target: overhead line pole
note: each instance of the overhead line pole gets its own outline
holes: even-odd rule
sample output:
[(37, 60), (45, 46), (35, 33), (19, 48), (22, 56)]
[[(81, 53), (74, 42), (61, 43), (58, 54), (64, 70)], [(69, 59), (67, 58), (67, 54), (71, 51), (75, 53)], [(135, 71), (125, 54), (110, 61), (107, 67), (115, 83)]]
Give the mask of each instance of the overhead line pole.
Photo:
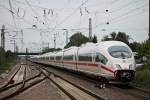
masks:
[(5, 25), (2, 25), (1, 34), (1, 46), (5, 51)]
[(21, 28), (21, 43), (22, 47), (21, 45), (21, 50), (23, 51), (24, 42), (23, 35), (23, 30)]
[(55, 33), (54, 36), (54, 49), (56, 49), (56, 37), (57, 33)]
[(66, 36), (66, 46), (68, 43), (68, 29), (62, 29), (65, 30)]
[(84, 5), (89, 1), (87, 0), (84, 2), (79, 6), (69, 15), (62, 20), (59, 24), (55, 25), (54, 29), (50, 32), (50, 33), (54, 31), (55, 29), (56, 31), (56, 28), (65, 22), (73, 15), (79, 10), (77, 9), (81, 9), (79, 8)]
[(92, 36), (92, 20), (93, 19), (89, 18), (89, 37), (91, 40)]

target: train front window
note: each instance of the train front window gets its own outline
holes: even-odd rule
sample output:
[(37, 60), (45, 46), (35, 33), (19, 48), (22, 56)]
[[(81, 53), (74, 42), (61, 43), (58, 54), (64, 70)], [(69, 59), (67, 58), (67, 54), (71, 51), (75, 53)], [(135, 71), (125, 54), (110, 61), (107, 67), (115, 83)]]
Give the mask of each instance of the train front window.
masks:
[(116, 58), (120, 58), (124, 59), (127, 58), (131, 58), (132, 55), (131, 52), (127, 47), (123, 46), (111, 46), (113, 47), (109, 47), (108, 50), (109, 54), (113, 57)]
[(108, 62), (107, 58), (103, 55), (99, 53), (96, 53), (95, 60), (97, 62), (99, 62), (105, 65), (106, 65), (107, 61)]

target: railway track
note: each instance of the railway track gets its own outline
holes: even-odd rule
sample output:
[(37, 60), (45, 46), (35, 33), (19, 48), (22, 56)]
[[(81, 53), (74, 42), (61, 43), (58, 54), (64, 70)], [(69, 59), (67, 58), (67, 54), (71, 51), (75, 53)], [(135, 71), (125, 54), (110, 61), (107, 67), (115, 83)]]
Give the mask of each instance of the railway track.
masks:
[(115, 85), (110, 85), (111, 88), (121, 92), (125, 92), (124, 93), (133, 95), (143, 100), (150, 100), (150, 91), (144, 89), (140, 89), (136, 87), (135, 87), (132, 85), (127, 86)]
[[(119, 97), (127, 100), (128, 98), (134, 100), (134, 99), (137, 100), (135, 99), (140, 100), (150, 100), (150, 92), (146, 92), (145, 90), (140, 89), (140, 90), (135, 88), (132, 86), (123, 86), (123, 85), (121, 86), (109, 84), (106, 84), (106, 89), (99, 89), (99, 85), (100, 87), (99, 82), (100, 84), (99, 80), (90, 78), (84, 76), (80, 77), (82, 76), (79, 74), (75, 74), (71, 72), (67, 72), (63, 70), (55, 68), (53, 68), (51, 69), (49, 66), (49, 68), (42, 65), (40, 65), (41, 69), (42, 67), (46, 69), (46, 70), (50, 69), (54, 72), (56, 71), (54, 70), (53, 69), (55, 69), (63, 72), (61, 73), (65, 73), (64, 72), (71, 76), (81, 79), (82, 78), (84, 80), (86, 80), (86, 82), (94, 86), (91, 89), (91, 85), (90, 87), (88, 87), (84, 85), (83, 87), (91, 91), (95, 91), (94, 92), (99, 94), (99, 91), (104, 93), (105, 95), (105, 99), (110, 99), (112, 100), (113, 98), (113, 96), (110, 95), (116, 95), (116, 98), (114, 97), (117, 100), (117, 95), (119, 99)], [(76, 80), (71, 79), (73, 80), (69, 80), (66, 78), (63, 79), (66, 80), (74, 84), (76, 84), (78, 83), (74, 81)], [(62, 76), (64, 75), (60, 75), (59, 76), (58, 71), (55, 72), (58, 73), (54, 75), (58, 77)], [(81, 84), (83, 83), (79, 83), (77, 84)], [(121, 95), (118, 94), (121, 93)], [(122, 95), (123, 93), (123, 97)], [(115, 92), (117, 93), (114, 93)]]
[(18, 70), (15, 72), (14, 73), (10, 79), (11, 80), (8, 80), (7, 84), (3, 85), (0, 89), (0, 100), (4, 100), (9, 99), (17, 95), (27, 89), (37, 84), (45, 79), (46, 79), (46, 77), (41, 75), (41, 73), (39, 73), (33, 76), (34, 77), (27, 78), (28, 71), (27, 70), (28, 65), (22, 64), (21, 64)]
[[(6, 87), (7, 86), (12, 83), (13, 83), (13, 79), (20, 69), (22, 67), (21, 66), (17, 67), (17, 69), (15, 71), (8, 79), (0, 88)], [(18, 65), (17, 64), (17, 66), (18, 66)]]
[(77, 85), (67, 80), (62, 77), (57, 75), (54, 73), (47, 70), (48, 69), (38, 67), (38, 68), (41, 72), (42, 73), (54, 84), (63, 92), (72, 100), (89, 100), (87, 99), (94, 100), (104, 100), (104, 98), (96, 94), (89, 90), (84, 88), (84, 87)]
[[(150, 100), (149, 92), (146, 92), (135, 88), (131, 86), (126, 87), (122, 86), (118, 86), (110, 84), (108, 84), (107, 83), (106, 88), (102, 89), (99, 88), (99, 80), (90, 78), (85, 76), (81, 76), (81, 74), (76, 74), (71, 72), (67, 72), (63, 70), (49, 67), (33, 63), (29, 63), (28, 65), (22, 63), (14, 73), (9, 81), (13, 81), (13, 84), (12, 82), (8, 82), (7, 85), (4, 86), (0, 88), (0, 100), (10, 99), (15, 96), (16, 96), (24, 91), (41, 82), (45, 80), (48, 80), (50, 84), (51, 83), (63, 93), (68, 99), (75, 100), (87, 99), (88, 100), (105, 100), (103, 99), (112, 100), (121, 100), (119, 99), (126, 100), (128, 99), (133, 100)], [(20, 73), (21, 74), (23, 75), (20, 81), (16, 81), (14, 80), (16, 76), (20, 75), (21, 77)]]
[[(31, 64), (27, 65), (23, 64), (24, 65), (20, 65), (20, 68), (16, 71), (18, 72), (14, 72), (15, 74), (10, 78), (12, 79), (8, 81), (13, 81), (13, 83), (8, 82), (8, 84), (0, 88), (0, 100), (4, 100), (14, 98), (12, 97), (16, 96), (27, 89), (30, 88), (38, 83), (39, 83), (46, 79), (50, 80), (51, 84), (52, 83), (68, 97), (68, 99), (75, 100), (81, 100), (85, 99), (96, 100), (104, 100), (104, 98), (81, 86), (75, 85), (77, 84), (72, 83), (61, 77), (52, 72), (51, 72), (46, 69), (41, 67), (37, 67), (37, 65)], [(33, 75), (33, 77), (29, 77), (30, 75), (29, 71), (32, 71), (35, 67), (35, 70), (39, 70), (39, 74)], [(20, 75), (22, 79), (17, 80), (15, 81), (16, 77), (17, 79)], [(33, 68), (32, 70), (31, 66), (33, 66)], [(27, 74), (29, 74), (28, 76), (27, 78)], [(30, 69), (29, 67), (30, 66)]]

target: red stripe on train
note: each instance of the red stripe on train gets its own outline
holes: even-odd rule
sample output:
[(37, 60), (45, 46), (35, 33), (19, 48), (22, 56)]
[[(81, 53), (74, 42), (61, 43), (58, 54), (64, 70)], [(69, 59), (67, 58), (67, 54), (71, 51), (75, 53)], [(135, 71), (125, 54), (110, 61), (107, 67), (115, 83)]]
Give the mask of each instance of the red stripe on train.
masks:
[[(86, 63), (76, 62), (72, 62), (64, 61), (64, 63), (73, 64), (83, 65), (92, 67), (96, 67), (100, 65), (98, 64), (92, 64)], [(105, 66), (101, 66), (101, 68), (112, 73), (114, 73), (112, 70)]]
[(101, 66), (102, 69), (103, 67), (103, 69), (108, 71), (112, 73), (114, 73), (112, 70), (105, 66)]

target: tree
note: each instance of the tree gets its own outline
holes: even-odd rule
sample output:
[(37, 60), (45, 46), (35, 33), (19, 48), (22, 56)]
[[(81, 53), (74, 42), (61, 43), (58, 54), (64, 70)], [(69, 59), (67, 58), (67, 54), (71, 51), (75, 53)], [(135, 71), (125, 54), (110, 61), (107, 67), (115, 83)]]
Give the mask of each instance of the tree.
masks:
[[(110, 36), (107, 35), (103, 37), (102, 41), (118, 40), (117, 41), (121, 41), (129, 45), (129, 39), (130, 39), (129, 35), (126, 34), (125, 32), (118, 32), (117, 34), (116, 32), (112, 32), (110, 35)], [(110, 37), (110, 38), (109, 38)]]
[(129, 45), (133, 52), (137, 52), (137, 48), (139, 44), (140, 46), (140, 43), (134, 42), (132, 43), (129, 44)]
[(150, 33), (148, 33), (149, 39), (150, 42)]
[(139, 55), (142, 59), (143, 56), (147, 56), (147, 55), (149, 52), (150, 46), (149, 45), (149, 41), (147, 40), (143, 42), (138, 45), (136, 49), (137, 49), (138, 56)]
[(107, 35), (103, 37), (101, 41), (110, 41), (111, 39), (111, 37), (110, 39), (108, 35)]
[(97, 36), (96, 38), (95, 34), (92, 40), (93, 43), (97, 43)]
[(13, 59), (15, 58), (15, 54), (13, 54), (9, 49), (8, 52), (7, 50), (5, 54), (6, 56), (7, 62), (9, 62)]
[(3, 48), (0, 48), (0, 67), (4, 66), (5, 62), (5, 58), (6, 60), (5, 56), (5, 52)]
[(129, 38), (130, 40), (129, 35), (125, 35), (127, 34), (123, 32), (118, 32), (117, 37), (116, 35), (116, 40), (121, 41), (129, 45)]
[[(72, 46), (79, 46), (84, 43), (88, 42), (92, 42), (90, 41), (92, 40), (82, 34), (83, 33), (79, 32), (75, 34), (70, 37), (70, 42), (63, 48), (68, 48)], [(95, 41), (95, 40), (94, 39), (94, 41)]]
[[(150, 33), (148, 34), (149, 36), (149, 47), (150, 45)], [(150, 55), (150, 47), (149, 49), (149, 57)]]
[(113, 31), (110, 35), (112, 40), (115, 40), (117, 36), (118, 35), (114, 32)]

